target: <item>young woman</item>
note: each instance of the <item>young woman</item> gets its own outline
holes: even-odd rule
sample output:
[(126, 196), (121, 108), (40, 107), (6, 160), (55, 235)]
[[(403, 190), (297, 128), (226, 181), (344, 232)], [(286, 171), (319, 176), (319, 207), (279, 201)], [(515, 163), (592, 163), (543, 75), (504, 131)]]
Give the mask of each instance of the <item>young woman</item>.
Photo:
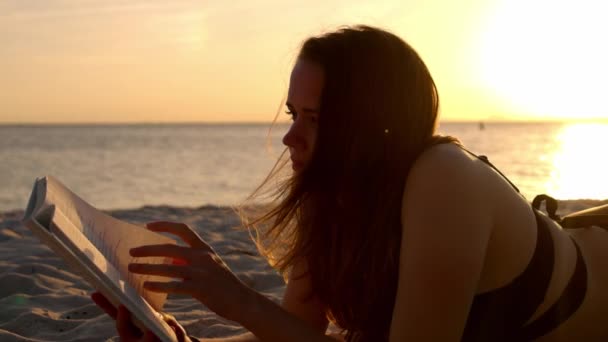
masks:
[[(145, 246), (132, 250), (133, 256), (168, 256), (186, 261), (181, 265), (131, 264), (132, 273), (163, 275), (183, 279), (177, 282), (147, 284), (148, 290), (191, 295), (219, 315), (242, 324), (252, 333), (224, 341), (328, 341), (339, 339), (358, 341), (587, 341), (608, 341), (608, 290), (608, 232), (598, 228), (568, 231), (537, 210), (486, 160), (470, 154), (455, 138), (436, 135), (438, 100), (436, 87), (426, 66), (414, 50), (397, 36), (376, 28), (357, 26), (310, 38), (303, 45), (292, 73), (286, 106), (294, 122), (283, 140), (289, 151), (293, 175), (277, 189), (277, 204), (256, 221), (268, 225), (259, 242), (260, 249), (288, 279), (283, 303), (279, 306), (240, 282), (219, 257), (191, 228), (179, 223), (158, 222), (148, 225), (150, 230), (173, 233), (191, 246)], [(117, 312), (117, 329), (123, 340), (154, 340), (153, 334), (134, 330), (124, 307)], [(344, 330), (342, 335), (325, 335), (329, 319)], [(112, 315), (117, 311), (99, 294), (94, 294), (95, 301)], [(188, 340), (180, 326), (173, 322), (180, 340)]]

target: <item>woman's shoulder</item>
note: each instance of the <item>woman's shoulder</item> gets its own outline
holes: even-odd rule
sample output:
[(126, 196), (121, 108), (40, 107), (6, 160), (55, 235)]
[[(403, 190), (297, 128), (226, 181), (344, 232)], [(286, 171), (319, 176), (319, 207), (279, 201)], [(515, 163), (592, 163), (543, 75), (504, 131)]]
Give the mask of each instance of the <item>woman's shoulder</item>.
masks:
[(444, 207), (444, 210), (456, 211), (463, 213), (474, 211), (488, 212), (490, 204), (488, 200), (488, 183), (492, 181), (488, 178), (487, 171), (481, 166), (482, 162), (455, 144), (441, 144), (430, 147), (422, 153), (412, 166), (406, 180), (403, 197), (403, 214), (410, 211), (424, 210), (429, 207), (434, 208)]
[(416, 159), (411, 168), (409, 178), (416, 182), (435, 182), (439, 181), (448, 183), (455, 182), (459, 183), (465, 180), (479, 179), (483, 163), (477, 158), (455, 143), (446, 143), (432, 146), (428, 148)]
[(481, 159), (470, 152), (463, 146), (453, 143), (434, 145), (424, 151), (413, 164), (407, 177), (404, 190), (404, 200), (409, 197), (418, 201), (425, 198), (431, 203), (442, 198), (450, 202), (445, 204), (453, 205), (463, 211), (473, 211), (482, 212), (493, 215), (501, 208), (516, 202), (521, 206), (522, 198), (503, 176)]
[[(402, 224), (407, 225), (414, 221), (424, 221), (436, 228), (441, 226), (442, 232), (448, 230), (453, 232), (454, 240), (458, 236), (471, 236), (486, 237), (492, 229), (496, 211), (499, 206), (494, 191), (497, 187), (497, 178), (492, 175), (488, 167), (480, 160), (456, 144), (440, 144), (427, 149), (417, 160), (412, 167), (405, 183), (403, 193), (401, 214)], [(430, 219), (428, 215), (440, 217)]]

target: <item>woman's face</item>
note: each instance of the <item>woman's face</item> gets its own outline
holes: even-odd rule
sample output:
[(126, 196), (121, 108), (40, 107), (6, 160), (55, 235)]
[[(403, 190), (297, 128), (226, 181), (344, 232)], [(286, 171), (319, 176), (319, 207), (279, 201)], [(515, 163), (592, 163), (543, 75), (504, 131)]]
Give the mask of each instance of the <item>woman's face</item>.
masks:
[(289, 130), (283, 139), (283, 143), (289, 148), (293, 170), (298, 171), (305, 167), (311, 160), (315, 145), (317, 134), (317, 125), (320, 108), (321, 95), (324, 83), (324, 73), (321, 67), (314, 63), (303, 60), (298, 60), (291, 74), (286, 106), (287, 106), (287, 113), (291, 115), (293, 122)]

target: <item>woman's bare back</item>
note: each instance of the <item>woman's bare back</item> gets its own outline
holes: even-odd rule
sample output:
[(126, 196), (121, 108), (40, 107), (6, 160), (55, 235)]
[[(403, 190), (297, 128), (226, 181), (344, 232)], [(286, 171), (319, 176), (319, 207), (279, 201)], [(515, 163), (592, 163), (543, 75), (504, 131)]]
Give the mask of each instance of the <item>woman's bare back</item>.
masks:
[[(587, 272), (587, 289), (582, 304), (572, 315), (550, 332), (542, 337), (538, 341), (608, 341), (608, 326), (604, 322), (608, 314), (608, 267), (605, 266), (608, 259), (608, 231), (598, 227), (566, 229), (542, 213), (541, 218), (547, 223), (554, 244), (554, 264), (550, 282), (544, 300), (529, 321), (534, 321), (558, 301), (576, 269), (577, 255), (575, 241), (580, 248)], [(492, 199), (496, 204), (493, 232), (487, 248), (488, 252), (479, 284), (478, 293), (485, 293), (507, 285), (525, 270), (535, 251), (538, 228), (530, 203), (514, 191), (510, 185), (499, 174), (488, 168), (488, 180), (483, 184), (491, 187)], [(480, 163), (480, 167), (488, 167)]]

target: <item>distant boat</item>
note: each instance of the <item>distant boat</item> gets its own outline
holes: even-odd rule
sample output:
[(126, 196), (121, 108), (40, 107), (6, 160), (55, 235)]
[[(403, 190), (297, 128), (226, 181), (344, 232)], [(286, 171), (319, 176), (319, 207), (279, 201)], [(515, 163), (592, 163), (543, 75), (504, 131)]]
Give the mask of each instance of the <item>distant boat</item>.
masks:
[(485, 130), (485, 126), (484, 122), (479, 122), (479, 130)]

